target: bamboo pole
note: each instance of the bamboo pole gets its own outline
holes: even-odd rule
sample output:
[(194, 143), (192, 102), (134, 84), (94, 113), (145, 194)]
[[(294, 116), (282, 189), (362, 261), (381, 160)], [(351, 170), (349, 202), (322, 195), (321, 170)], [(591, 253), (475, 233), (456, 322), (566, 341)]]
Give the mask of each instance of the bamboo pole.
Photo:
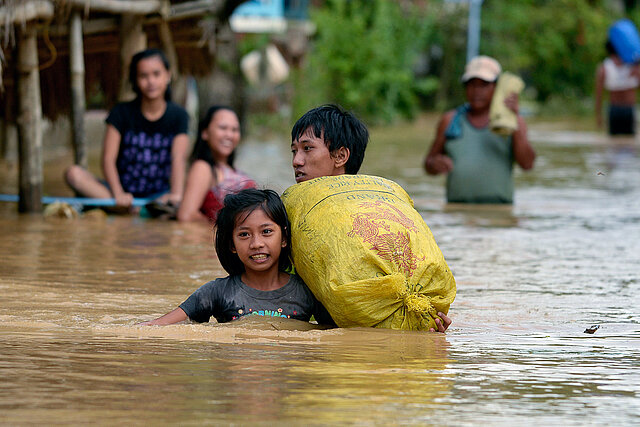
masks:
[(171, 92), (173, 100), (184, 105), (187, 93), (186, 81), (179, 73), (179, 61), (171, 30), (167, 21), (161, 20), (157, 25), (158, 33), (162, 49), (166, 55), (169, 62), (172, 79), (171, 88)]
[(167, 21), (161, 20), (157, 25), (159, 37), (160, 41), (161, 41), (162, 49), (165, 54), (166, 55), (170, 65), (170, 70), (174, 78), (178, 78), (178, 58), (172, 34)]
[(2, 140), (0, 144), (0, 158), (14, 163), (16, 160), (18, 143), (17, 128), (15, 123), (3, 118), (1, 121), (2, 124), (0, 128), (0, 139)]
[(163, 4), (162, 0), (137, 0), (133, 1), (121, 0), (65, 0), (65, 3), (71, 6), (79, 7), (79, 9), (100, 12), (106, 12), (114, 14), (139, 14), (141, 15), (161, 12)]
[(20, 198), (18, 208), (20, 212), (38, 212), (42, 210), (42, 204), (41, 199), (43, 175), (42, 156), (42, 112), (38, 64), (37, 37), (37, 32), (34, 25), (26, 24), (19, 32), (17, 61), (18, 75), (18, 119), (17, 117), (19, 144), (19, 192)]
[[(197, 16), (201, 16), (207, 13), (218, 14), (225, 6), (226, 0), (195, 0), (195, 1), (180, 3), (170, 6), (170, 12), (168, 16), (168, 20), (179, 19), (183, 19)], [(238, 5), (244, 1), (237, 1)]]
[(54, 7), (53, 2), (46, 0), (26, 0), (10, 6), (0, 6), (0, 25), (22, 24), (34, 19), (49, 19), (53, 17), (54, 13)]
[[(200, 17), (207, 14), (217, 15), (223, 10), (224, 4), (224, 0), (196, 0), (196, 1), (181, 3), (170, 6), (168, 13), (161, 17), (153, 14), (145, 17), (143, 25), (152, 25), (164, 20), (172, 22), (195, 17)], [(120, 28), (120, 24), (119, 19), (115, 18), (95, 18), (85, 22), (83, 26), (83, 32), (85, 36), (94, 34), (107, 32), (116, 30)], [(50, 35), (58, 37), (67, 36), (68, 28), (65, 26), (55, 26), (50, 29)], [(84, 11), (84, 7), (78, 10)]]
[[(141, 15), (158, 13), (168, 17), (176, 15), (183, 17), (188, 17), (199, 16), (205, 13), (212, 12), (216, 12), (222, 9), (229, 0), (197, 0), (180, 3), (173, 5), (163, 0), (64, 0), (67, 5), (74, 6), (82, 10), (86, 10), (98, 12), (105, 12), (113, 14), (136, 14)], [(236, 6), (247, 0), (234, 0), (232, 6)]]
[(5, 159), (8, 150), (7, 137), (7, 123), (5, 119), (4, 118), (0, 118), (0, 159)]
[(121, 71), (120, 73), (121, 79), (118, 99), (122, 102), (132, 98), (132, 90), (129, 83), (129, 67), (133, 54), (146, 48), (147, 42), (147, 37), (143, 30), (143, 25), (144, 17), (139, 15), (127, 15), (121, 15), (120, 48)]
[(79, 165), (86, 169), (88, 165), (86, 140), (85, 136), (84, 117), (86, 109), (85, 90), (85, 83), (84, 85), (85, 74), (84, 53), (82, 27), (82, 19), (79, 11), (73, 11), (71, 15), (69, 29), (70, 63), (71, 110), (71, 128), (72, 138), (75, 155), (75, 164)]

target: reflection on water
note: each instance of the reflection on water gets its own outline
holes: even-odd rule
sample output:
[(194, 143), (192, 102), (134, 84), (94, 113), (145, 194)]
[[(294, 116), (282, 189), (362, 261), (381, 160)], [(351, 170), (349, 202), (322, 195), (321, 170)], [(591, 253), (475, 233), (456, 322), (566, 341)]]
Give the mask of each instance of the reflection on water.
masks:
[[(387, 176), (404, 185), (431, 228), (456, 277), (459, 291), (450, 313), (455, 322), (446, 335), (439, 334), (361, 329), (320, 330), (294, 321), (252, 318), (229, 324), (192, 324), (144, 328), (135, 324), (172, 310), (203, 282), (223, 274), (213, 249), (211, 228), (202, 224), (190, 225), (125, 217), (67, 220), (15, 215), (13, 206), (0, 206), (0, 375), (0, 421), (4, 424), (151, 424), (283, 423), (288, 424), (527, 424), (576, 425), (610, 423), (633, 425), (640, 416), (640, 267), (640, 162), (635, 144), (610, 143), (579, 133), (531, 133), (540, 158), (531, 173), (517, 172), (516, 204), (506, 207), (445, 205), (443, 179), (423, 176), (420, 163), (428, 144), (423, 131), (409, 128), (375, 132), (362, 172)], [(268, 143), (260, 156), (261, 144), (250, 144), (253, 153), (242, 158), (246, 170), (265, 168), (265, 158), (289, 155), (285, 142), (282, 147)], [(269, 186), (285, 188), (290, 177), (281, 173)], [(593, 335), (583, 333), (590, 325), (601, 325)]]

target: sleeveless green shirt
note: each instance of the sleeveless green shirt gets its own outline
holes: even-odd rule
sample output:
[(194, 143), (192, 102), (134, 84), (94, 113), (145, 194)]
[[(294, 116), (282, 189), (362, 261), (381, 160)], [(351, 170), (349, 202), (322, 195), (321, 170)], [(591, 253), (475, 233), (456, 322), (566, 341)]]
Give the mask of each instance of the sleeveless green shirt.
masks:
[(479, 129), (470, 124), (465, 113), (460, 117), (461, 133), (459, 137), (447, 140), (444, 148), (445, 152), (453, 161), (453, 170), (447, 175), (447, 201), (453, 203), (513, 203), (513, 181), (512, 172), (514, 159), (511, 138), (495, 134), (487, 127)]

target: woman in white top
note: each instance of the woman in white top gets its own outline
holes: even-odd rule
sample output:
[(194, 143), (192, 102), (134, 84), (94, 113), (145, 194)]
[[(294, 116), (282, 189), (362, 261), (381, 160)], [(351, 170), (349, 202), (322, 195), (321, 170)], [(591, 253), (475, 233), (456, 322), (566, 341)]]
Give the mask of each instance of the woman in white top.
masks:
[(635, 116), (636, 90), (640, 85), (640, 68), (638, 64), (625, 64), (616, 52), (611, 42), (607, 40), (606, 47), (608, 56), (599, 66), (596, 73), (595, 104), (597, 128), (602, 128), (603, 123), (602, 116), (602, 102), (604, 90), (609, 92), (609, 105), (608, 114), (610, 135), (635, 135)]

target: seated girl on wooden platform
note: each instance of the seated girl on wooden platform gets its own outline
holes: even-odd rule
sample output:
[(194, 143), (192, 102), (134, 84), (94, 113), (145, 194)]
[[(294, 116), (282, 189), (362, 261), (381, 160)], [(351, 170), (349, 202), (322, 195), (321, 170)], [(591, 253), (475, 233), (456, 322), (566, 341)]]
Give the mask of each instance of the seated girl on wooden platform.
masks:
[(117, 104), (108, 114), (102, 157), (102, 167), (105, 181), (99, 180), (87, 170), (78, 165), (71, 166), (65, 173), (65, 178), (70, 187), (79, 195), (92, 198), (114, 198), (117, 206), (130, 208), (135, 197), (146, 198), (161, 194), (164, 202), (170, 201), (177, 205), (181, 202), (186, 166), (186, 153), (189, 145), (187, 112), (177, 104), (170, 101), (170, 85), (171, 75), (168, 61), (162, 51), (155, 49), (148, 49), (137, 53), (132, 58), (129, 71), (129, 78), (136, 96), (135, 100)]

